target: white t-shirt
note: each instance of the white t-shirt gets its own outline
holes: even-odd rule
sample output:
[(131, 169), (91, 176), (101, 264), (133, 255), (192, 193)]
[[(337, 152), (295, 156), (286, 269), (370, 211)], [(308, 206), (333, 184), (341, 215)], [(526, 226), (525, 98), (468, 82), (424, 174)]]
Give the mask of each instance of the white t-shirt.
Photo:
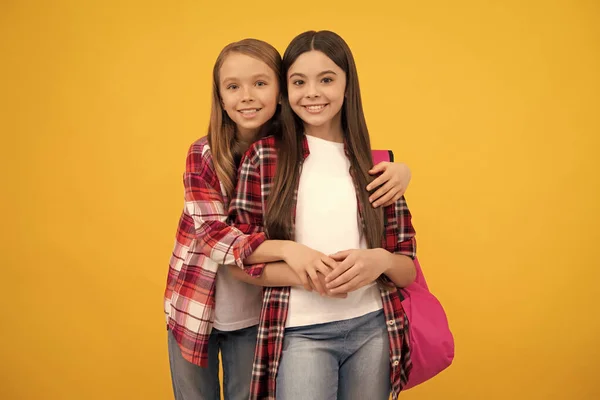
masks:
[[(350, 162), (345, 154), (343, 143), (336, 143), (307, 135), (310, 153), (304, 162), (300, 178), (296, 210), (295, 231), (295, 241), (327, 254), (332, 254), (338, 251), (367, 247), (360, 228), (358, 209), (355, 187), (349, 171)], [(345, 300), (327, 297), (295, 287), (291, 289), (286, 327), (303, 326), (349, 319), (364, 315), (382, 308), (382, 300), (377, 284), (373, 283), (349, 294)]]
[(215, 317), (213, 327), (222, 331), (231, 331), (243, 329), (258, 324), (262, 305), (262, 288), (245, 283), (234, 278), (230, 273), (226, 266), (219, 266), (216, 278), (215, 313)]

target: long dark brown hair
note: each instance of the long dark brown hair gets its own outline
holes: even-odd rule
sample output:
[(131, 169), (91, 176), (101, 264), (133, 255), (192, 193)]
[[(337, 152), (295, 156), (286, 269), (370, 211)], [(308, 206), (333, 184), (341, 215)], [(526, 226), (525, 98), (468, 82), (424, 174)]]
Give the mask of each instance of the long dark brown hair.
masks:
[[(233, 53), (240, 53), (257, 59), (265, 63), (275, 72), (275, 76), (279, 79), (281, 72), (281, 55), (272, 45), (257, 39), (248, 38), (230, 44), (223, 48), (218, 57), (213, 68), (213, 79), (212, 102), (210, 120), (208, 131), (208, 140), (213, 156), (213, 162), (217, 175), (227, 194), (231, 199), (235, 188), (237, 166), (234, 159), (243, 154), (248, 144), (241, 144), (236, 137), (236, 125), (229, 117), (222, 106), (222, 100), (219, 89), (220, 76), (219, 72), (227, 56)], [(277, 125), (279, 118), (278, 114), (280, 109), (278, 107), (274, 117), (262, 127), (257, 139), (268, 134), (279, 130)]]
[(281, 111), (282, 133), (276, 137), (278, 145), (278, 158), (276, 174), (265, 212), (265, 228), (270, 239), (293, 239), (293, 213), (295, 202), (294, 193), (298, 185), (303, 154), (303, 122), (293, 111), (288, 101), (287, 75), (290, 68), (301, 54), (314, 50), (322, 52), (346, 73), (346, 96), (342, 109), (342, 128), (351, 166), (350, 171), (354, 181), (363, 221), (362, 229), (366, 237), (369, 248), (382, 247), (384, 224), (382, 208), (373, 208), (368, 200), (369, 194), (366, 190), (367, 184), (373, 179), (368, 172), (373, 165), (369, 135), (363, 111), (357, 71), (354, 59), (350, 49), (344, 40), (332, 31), (309, 31), (301, 34), (292, 40), (284, 54), (282, 68), (282, 106)]

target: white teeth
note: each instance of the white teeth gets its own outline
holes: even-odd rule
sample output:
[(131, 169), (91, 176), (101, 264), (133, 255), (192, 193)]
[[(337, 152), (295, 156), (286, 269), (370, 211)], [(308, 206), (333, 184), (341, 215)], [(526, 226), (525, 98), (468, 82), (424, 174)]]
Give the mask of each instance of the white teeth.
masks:
[(308, 111), (311, 112), (317, 112), (322, 110), (325, 106), (326, 105), (317, 105), (313, 106), (305, 106)]
[(244, 114), (249, 114), (254, 113), (259, 111), (259, 109), (248, 109), (244, 110), (240, 110), (241, 113)]

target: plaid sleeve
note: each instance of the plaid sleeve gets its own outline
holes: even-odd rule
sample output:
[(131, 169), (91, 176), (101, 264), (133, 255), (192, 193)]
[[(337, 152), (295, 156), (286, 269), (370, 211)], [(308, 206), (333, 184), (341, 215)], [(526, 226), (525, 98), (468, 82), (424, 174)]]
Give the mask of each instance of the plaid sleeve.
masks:
[(403, 195), (396, 203), (385, 208), (386, 223), (385, 248), (389, 251), (398, 254), (405, 255), (413, 259), (416, 257), (416, 248), (415, 231), (412, 225), (412, 217), (405, 199)]
[(186, 165), (186, 171), (183, 178), (185, 190), (185, 213), (190, 216), (193, 221), (197, 247), (203, 254), (219, 264), (235, 264), (244, 269), (243, 260), (255, 250), (265, 239), (264, 233), (258, 232), (245, 233), (227, 223), (227, 214), (225, 208), (225, 202), (222, 194), (219, 180), (213, 166), (212, 160), (208, 147), (203, 147), (201, 151), (189, 149)]
[(167, 286), (165, 292), (165, 298), (168, 300), (165, 304), (165, 314), (169, 314), (170, 301), (178, 279), (179, 273), (181, 270), (191, 243), (195, 234), (193, 221), (190, 216), (186, 214), (184, 210), (181, 214), (176, 234), (176, 237), (173, 251), (169, 263), (169, 269), (167, 279)]
[[(241, 162), (238, 173), (238, 179), (235, 194), (230, 203), (229, 212), (229, 217), (233, 225), (241, 231), (248, 234), (260, 232), (264, 235), (263, 230), (263, 206), (261, 178), (259, 163), (259, 157), (254, 146), (247, 151)], [(265, 263), (247, 266), (246, 272), (253, 276), (261, 276)]]

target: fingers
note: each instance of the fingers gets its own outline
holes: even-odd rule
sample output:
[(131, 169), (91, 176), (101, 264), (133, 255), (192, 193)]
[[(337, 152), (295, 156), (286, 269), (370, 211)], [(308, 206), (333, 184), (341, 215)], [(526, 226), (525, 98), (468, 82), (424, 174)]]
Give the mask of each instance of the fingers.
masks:
[[(373, 207), (377, 207), (381, 205), (386, 206), (394, 203), (394, 199), (395, 199), (399, 191), (398, 189), (394, 187), (383, 196), (373, 203)], [(400, 197), (399, 195), (398, 198)]]
[(388, 173), (383, 173), (371, 182), (366, 187), (367, 191), (371, 191), (378, 187), (382, 185), (386, 182), (390, 180), (390, 177)]
[(312, 291), (312, 288), (307, 275), (306, 272), (301, 273), (297, 274), (299, 277), (301, 281), (301, 283), (304, 288), (309, 291)]
[(307, 279), (307, 284), (303, 285), (303, 286), (305, 290), (310, 292), (314, 290), (316, 290), (315, 289), (311, 282), (313, 281)]
[(329, 290), (332, 295), (344, 293), (348, 293), (358, 289), (364, 286), (367, 282), (363, 277), (359, 276), (354, 276), (351, 280), (340, 286)]
[[(380, 198), (385, 194), (386, 194), (393, 190), (395, 187), (394, 183), (392, 181), (388, 181), (369, 197), (369, 199), (374, 207), (382, 203)], [(393, 191), (392, 195), (396, 193), (394, 192)]]
[[(336, 278), (328, 281), (326, 288), (329, 290), (336, 288), (349, 282), (353, 279), (360, 274), (360, 268), (350, 268), (342, 274)], [(332, 272), (330, 276), (334, 273)]]
[(349, 256), (345, 258), (343, 262), (339, 263), (338, 264), (326, 277), (326, 282), (331, 282), (336, 279), (341, 275), (344, 273), (354, 265), (353, 255), (349, 255)]
[(312, 284), (319, 294), (324, 295), (326, 294), (326, 290), (319, 279), (317, 270), (313, 268), (309, 268), (311, 269), (307, 269), (307, 271), (312, 281)]
[(331, 257), (326, 255), (322, 255), (321, 259), (321, 263), (317, 264), (318, 265), (317, 269), (326, 276), (327, 275), (334, 269), (337, 267), (338, 263), (336, 260)]
[(387, 169), (388, 162), (387, 162), (384, 161), (379, 163), (369, 170), (369, 174), (374, 175), (383, 172)]
[[(338, 261), (342, 261), (351, 254), (352, 250), (344, 250), (346, 251), (342, 251), (336, 252), (336, 253), (329, 256), (331, 260)], [(328, 263), (327, 263), (333, 270), (337, 266), (337, 262), (336, 264), (332, 266)]]
[[(312, 281), (313, 280), (308, 281), (310, 282), (310, 287), (312, 289), (307, 291), (311, 291), (316, 290), (316, 289), (313, 284)], [(306, 287), (305, 288), (306, 290)]]

